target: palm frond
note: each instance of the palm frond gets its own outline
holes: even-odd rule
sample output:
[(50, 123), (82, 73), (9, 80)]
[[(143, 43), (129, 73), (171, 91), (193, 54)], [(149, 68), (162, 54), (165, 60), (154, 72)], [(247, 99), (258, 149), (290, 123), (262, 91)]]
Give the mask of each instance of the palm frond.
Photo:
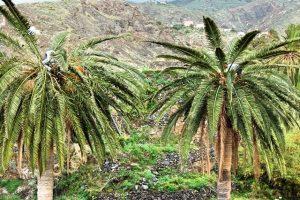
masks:
[(222, 44), (222, 41), (220, 31), (219, 29), (213, 20), (207, 17), (203, 17), (204, 25), (205, 25), (204, 29), (206, 34), (206, 36), (209, 41), (211, 46), (216, 49), (217, 48), (221, 48)]

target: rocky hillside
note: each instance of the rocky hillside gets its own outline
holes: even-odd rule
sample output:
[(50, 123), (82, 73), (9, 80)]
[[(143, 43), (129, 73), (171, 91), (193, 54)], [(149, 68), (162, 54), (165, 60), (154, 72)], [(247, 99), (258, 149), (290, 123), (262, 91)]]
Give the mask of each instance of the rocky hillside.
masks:
[[(177, 5), (171, 4), (159, 4), (151, 3), (137, 4), (129, 3), (123, 0), (74, 0), (70, 1), (64, 0), (64, 1), (44, 3), (24, 4), (18, 6), (30, 19), (33, 25), (43, 33), (38, 36), (40, 44), (44, 49), (47, 49), (51, 37), (58, 32), (69, 30), (72, 34), (70, 46), (74, 46), (73, 41), (79, 42), (88, 38), (106, 35), (115, 35), (128, 33), (131, 36), (115, 41), (106, 43), (103, 47), (103, 49), (112, 53), (116, 56), (137, 66), (142, 67), (158, 67), (163, 64), (161, 60), (156, 59), (157, 53), (162, 53), (165, 49), (143, 42), (149, 40), (156, 40), (174, 42), (190, 46), (201, 48), (204, 44), (204, 37), (202, 19), (202, 15), (208, 15), (208, 11), (199, 10), (182, 7), (178, 0)], [(265, 29), (278, 25), (281, 27), (285, 24), (293, 22), (296, 23), (300, 15), (294, 15), (287, 18), (282, 16), (290, 15), (295, 12), (299, 12), (300, 2), (290, 0), (290, 4), (297, 5), (293, 9), (293, 11), (287, 12), (286, 7), (293, 8), (271, 0), (262, 1), (258, 0), (248, 3), (244, 0), (242, 6), (231, 8), (228, 10), (220, 10), (212, 15), (219, 23), (223, 28), (227, 29), (226, 35), (231, 37), (233, 33), (228, 31), (232, 27), (237, 30), (258, 28)], [(184, 22), (193, 22), (193, 26), (183, 26)], [(202, 2), (215, 2), (207, 0)], [(276, 19), (276, 23), (272, 22)]]
[(72, 37), (69, 41), (76, 41), (70, 45), (75, 45), (80, 41), (88, 38), (105, 35), (115, 35), (129, 33), (129, 37), (112, 42), (107, 42), (103, 48), (118, 57), (141, 67), (147, 66), (154, 67), (160, 66), (160, 61), (156, 59), (157, 52), (161, 53), (163, 49), (154, 45), (142, 41), (149, 40), (157, 40), (175, 42), (188, 45), (201, 46), (204, 34), (194, 30), (180, 30), (164, 26), (160, 23), (150, 16), (146, 15), (136, 6), (121, 0), (74, 0), (67, 1), (43, 3), (27, 4), (18, 5), (25, 15), (29, 17), (33, 25), (43, 33), (38, 38), (40, 43), (43, 48), (47, 49), (48, 41), (55, 33), (66, 30), (72, 32)]
[(244, 5), (220, 11), (215, 17), (221, 19), (226, 19), (226, 22), (222, 23), (242, 30), (247, 30), (256, 28), (264, 30), (267, 30), (271, 28), (274, 28), (278, 30), (283, 30), (288, 24), (295, 23), (300, 23), (300, 0), (290, 0), (286, 1), (276, 0), (257, 0)]
[(241, 6), (253, 1), (254, 0), (176, 0), (172, 2), (173, 4), (186, 7), (192, 9), (196, 9), (208, 11), (216, 11), (220, 10), (234, 7)]
[[(163, 22), (172, 23), (182, 23), (187, 20), (193, 20), (196, 24), (201, 22), (201, 15), (207, 15), (213, 17), (224, 27), (233, 28), (239, 31), (245, 31), (256, 28), (263, 30), (267, 30), (271, 28), (274, 28), (281, 31), (290, 23), (300, 23), (300, 0), (177, 0), (170, 2), (166, 5), (153, 3), (145, 3), (140, 6), (146, 15), (148, 14)], [(169, 21), (171, 17), (172, 21)]]

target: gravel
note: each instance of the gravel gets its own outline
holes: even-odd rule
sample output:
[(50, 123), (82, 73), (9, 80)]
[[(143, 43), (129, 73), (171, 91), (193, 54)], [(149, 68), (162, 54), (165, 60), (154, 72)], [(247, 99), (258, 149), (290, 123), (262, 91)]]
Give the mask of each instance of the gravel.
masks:
[[(127, 194), (126, 197), (127, 200), (205, 200), (210, 198), (212, 194), (211, 190), (207, 189), (200, 192), (199, 191), (191, 190), (187, 190), (172, 192), (168, 192), (148, 191), (147, 190), (141, 191), (132, 191)], [(101, 200), (121, 200), (122, 198), (118, 195), (107, 194), (107, 195), (104, 194), (96, 199)]]

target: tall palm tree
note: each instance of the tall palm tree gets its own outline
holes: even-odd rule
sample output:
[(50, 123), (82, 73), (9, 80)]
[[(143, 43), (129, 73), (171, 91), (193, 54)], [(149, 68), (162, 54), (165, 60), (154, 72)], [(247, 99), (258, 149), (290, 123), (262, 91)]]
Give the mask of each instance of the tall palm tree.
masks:
[(295, 112), (299, 112), (300, 106), (300, 95), (287, 77), (278, 72), (277, 68), (286, 67), (285, 65), (267, 64), (268, 59), (291, 52), (280, 48), (300, 39), (296, 39), (274, 44), (251, 53), (247, 53), (247, 48), (260, 31), (252, 31), (234, 41), (228, 47), (224, 47), (220, 32), (214, 21), (204, 16), (205, 32), (210, 46), (209, 50), (199, 50), (163, 42), (152, 42), (174, 51), (176, 54), (162, 55), (158, 57), (179, 61), (183, 66), (166, 68), (162, 73), (177, 72), (174, 80), (160, 89), (155, 96), (159, 95), (165, 97), (157, 103), (158, 118), (168, 112), (173, 111), (163, 133), (167, 139), (179, 118), (183, 115), (185, 123), (182, 133), (182, 152), (186, 158), (192, 137), (202, 124), (201, 120), (207, 120), (208, 130), (210, 138), (215, 140), (216, 146), (215, 151), (219, 169), (217, 189), (218, 199), (230, 199), (231, 185), (231, 172), (232, 160), (237, 152), (239, 137), (251, 151), (253, 140), (257, 142), (263, 156), (269, 161), (269, 155), (274, 155), (279, 164), (283, 164), (282, 151), (284, 147), (284, 137), (285, 127), (293, 126), (297, 123), (293, 116)]
[(67, 150), (66, 140), (69, 132), (73, 141), (79, 144), (83, 154), (86, 148), (90, 148), (95, 157), (100, 163), (108, 156), (112, 156), (117, 152), (120, 145), (118, 139), (118, 130), (113, 119), (114, 113), (119, 112), (126, 117), (128, 109), (136, 108), (138, 104), (139, 84), (134, 80), (138, 76), (138, 72), (108, 55), (102, 53), (94, 47), (100, 43), (114, 38), (97, 38), (81, 45), (69, 56), (63, 46), (66, 39), (66, 34), (62, 33), (55, 37), (45, 58), (43, 58), (34, 35), (29, 32), (30, 25), (26, 18), (19, 12), (11, 0), (3, 0), (7, 8), (0, 7), (1, 14), (6, 18), (14, 32), (15, 37), (3, 32), (0, 33), (0, 40), (7, 48), (7, 55), (1, 56), (0, 67), (0, 107), (1, 111), (0, 124), (0, 169), (5, 171), (10, 161), (14, 145), (18, 143), (20, 160), (24, 152), (32, 170), (38, 169), (38, 199), (49, 200), (53, 199), (53, 164), (56, 157), (62, 170), (63, 169)]

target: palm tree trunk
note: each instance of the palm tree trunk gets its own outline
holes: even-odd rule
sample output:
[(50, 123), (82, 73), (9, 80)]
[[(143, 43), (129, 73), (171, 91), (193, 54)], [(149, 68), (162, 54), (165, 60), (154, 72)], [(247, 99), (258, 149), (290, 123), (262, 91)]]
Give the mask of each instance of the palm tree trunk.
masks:
[(37, 194), (38, 200), (52, 200), (53, 198), (53, 193), (54, 179), (53, 170), (54, 162), (54, 158), (53, 147), (50, 151), (49, 158), (47, 162), (46, 168), (42, 175), (38, 176), (37, 181)]
[(225, 108), (223, 108), (223, 110), (222, 115), (220, 119), (219, 134), (218, 134), (220, 138), (218, 140), (221, 144), (217, 145), (220, 149), (216, 151), (220, 153), (217, 157), (219, 158), (219, 171), (217, 187), (217, 194), (218, 200), (228, 200), (230, 199), (231, 187), (231, 176), (232, 154), (232, 142), (233, 138), (232, 136), (233, 132), (228, 118), (226, 114)]
[(237, 132), (235, 131), (233, 131), (232, 149), (232, 166), (234, 175), (238, 174), (237, 173), (238, 167), (238, 163), (239, 159), (238, 150), (239, 146), (240, 138)]
[(210, 145), (208, 133), (206, 120), (203, 120), (202, 133), (202, 141), (205, 148), (204, 150), (203, 165), (204, 163), (203, 169), (204, 173), (209, 174), (210, 174), (211, 167), (210, 158)]
[(206, 132), (205, 136), (204, 143), (206, 147), (205, 160), (206, 166), (206, 170), (204, 171), (208, 174), (210, 174), (211, 168), (210, 153), (210, 145), (208, 133)]
[(196, 136), (198, 136), (195, 140), (200, 156), (200, 161), (195, 164), (197, 164), (194, 169), (196, 170), (194, 171), (200, 172), (204, 174), (210, 174), (211, 167), (210, 158), (210, 145), (207, 128), (206, 120), (202, 120), (200, 123), (200, 127)]
[(254, 178), (257, 180), (259, 180), (260, 176), (260, 159), (258, 146), (256, 133), (254, 129), (253, 134), (253, 158), (254, 174)]

